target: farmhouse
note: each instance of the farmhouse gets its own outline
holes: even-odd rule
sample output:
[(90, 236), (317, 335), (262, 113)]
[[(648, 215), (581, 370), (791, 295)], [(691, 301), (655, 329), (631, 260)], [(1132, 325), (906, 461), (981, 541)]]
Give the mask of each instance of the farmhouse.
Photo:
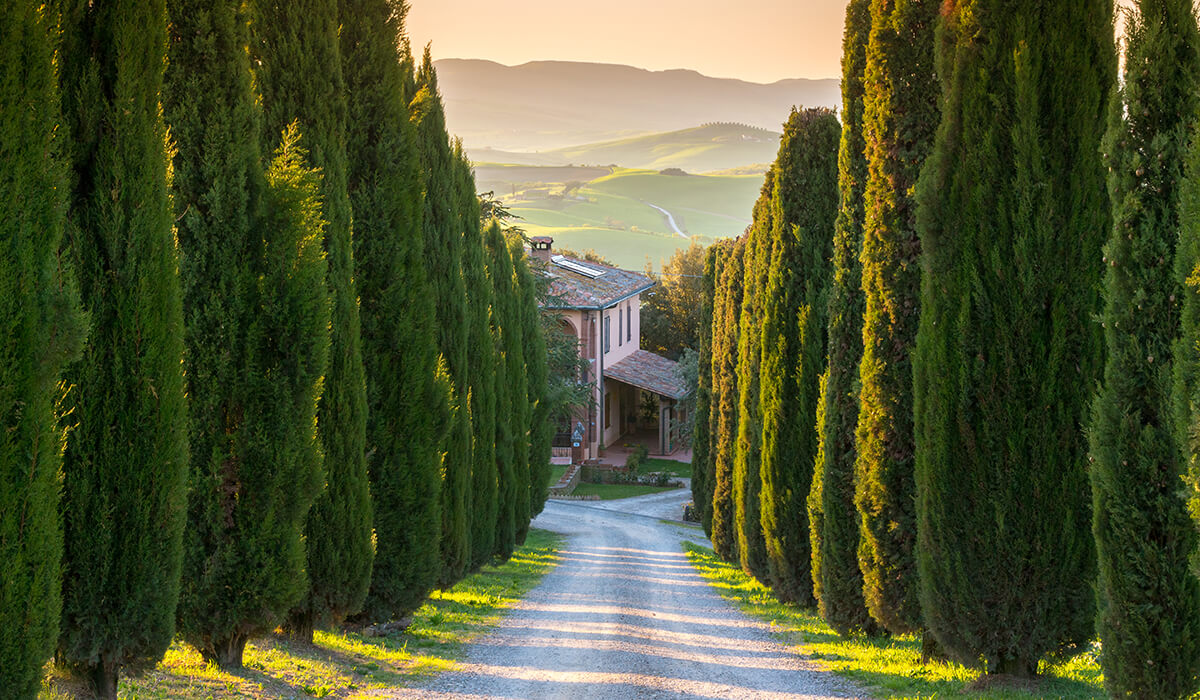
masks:
[(587, 362), (589, 375), (580, 379), (593, 385), (592, 402), (569, 421), (559, 426), (554, 445), (556, 462), (600, 459), (604, 447), (633, 442), (646, 444), (651, 454), (670, 455), (680, 446), (680, 425), (687, 418), (680, 403), (690, 391), (677, 372), (678, 364), (640, 348), (640, 296), (657, 284), (652, 278), (642, 274), (555, 254), (551, 237), (531, 238), (532, 257), (543, 262), (543, 274), (549, 276), (551, 300), (543, 310), (558, 315), (564, 330), (579, 341), (581, 357)]

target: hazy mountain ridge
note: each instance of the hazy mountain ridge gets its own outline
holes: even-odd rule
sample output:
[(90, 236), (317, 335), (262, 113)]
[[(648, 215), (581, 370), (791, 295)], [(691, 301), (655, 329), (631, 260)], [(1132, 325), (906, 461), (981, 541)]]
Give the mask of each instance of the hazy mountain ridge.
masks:
[(444, 59), (436, 62), (439, 86), (445, 100), (449, 130), (462, 137), (467, 147), (519, 151), (544, 151), (656, 133), (693, 129), (697, 124), (733, 123), (777, 132), (793, 105), (836, 107), (840, 102), (840, 83), (834, 79), (788, 79), (765, 85), (733, 79), (708, 77), (691, 70), (651, 71), (623, 65), (550, 61), (538, 61), (510, 67), (495, 62), (473, 59)]

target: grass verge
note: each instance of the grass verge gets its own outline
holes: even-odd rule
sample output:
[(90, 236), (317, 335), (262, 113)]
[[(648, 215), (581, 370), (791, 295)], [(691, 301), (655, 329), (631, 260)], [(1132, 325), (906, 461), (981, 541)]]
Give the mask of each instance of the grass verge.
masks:
[(673, 490), (677, 487), (663, 487), (645, 486), (634, 484), (603, 484), (581, 483), (572, 492), (572, 496), (598, 496), (600, 500), (613, 500), (659, 493)]
[(878, 698), (948, 698), (1003, 700), (1029, 700), (1033, 698), (1104, 698), (1101, 670), (1092, 653), (1087, 652), (1061, 663), (1042, 662), (1039, 672), (1043, 676), (1034, 688), (1026, 689), (981, 689), (968, 687), (978, 676), (978, 672), (954, 663), (933, 662), (922, 665), (919, 639), (910, 635), (877, 640), (861, 637), (843, 639), (822, 621), (814, 611), (780, 603), (769, 590), (734, 567), (715, 556), (712, 550), (685, 542), (686, 554), (693, 565), (723, 597), (736, 603), (744, 612), (771, 625), (782, 641), (800, 655), (821, 667), (856, 682)]
[(676, 477), (681, 477), (690, 478), (692, 475), (692, 467), (691, 463), (677, 461), (657, 458), (647, 458), (641, 462), (638, 469), (638, 473), (644, 475), (644, 474), (664, 472)]
[[(298, 644), (281, 637), (258, 638), (246, 646), (243, 671), (228, 672), (206, 663), (192, 647), (176, 641), (156, 668), (136, 679), (122, 679), (119, 690), (121, 700), (222, 700), (226, 698), (285, 699), (314, 697), (347, 700), (369, 696), (376, 690), (406, 687), (412, 682), (455, 667), (465, 645), (497, 625), (505, 609), (527, 594), (557, 562), (561, 536), (535, 528), (510, 560), (501, 566), (487, 566), (446, 591), (436, 591), (414, 615), (407, 630), (380, 637), (366, 637), (354, 631), (316, 632), (313, 645)], [(59, 700), (79, 696), (79, 685), (67, 678), (52, 675), (38, 700)]]

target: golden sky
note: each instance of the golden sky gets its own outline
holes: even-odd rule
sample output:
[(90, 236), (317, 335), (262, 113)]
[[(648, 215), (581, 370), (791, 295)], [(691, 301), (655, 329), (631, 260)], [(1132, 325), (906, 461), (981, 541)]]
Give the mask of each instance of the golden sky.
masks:
[(431, 40), (434, 58), (483, 58), (510, 65), (544, 59), (620, 63), (654, 70), (689, 68), (710, 76), (769, 82), (785, 78), (839, 78), (842, 30), (846, 0), (412, 0), (407, 29), (417, 51)]

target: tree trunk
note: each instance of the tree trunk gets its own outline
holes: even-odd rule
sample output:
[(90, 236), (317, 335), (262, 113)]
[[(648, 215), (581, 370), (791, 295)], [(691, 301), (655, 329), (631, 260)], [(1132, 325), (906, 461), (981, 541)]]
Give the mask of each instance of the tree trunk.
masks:
[(100, 700), (118, 700), (117, 692), (119, 667), (115, 664), (102, 661), (96, 665), (88, 667), (87, 672), (91, 686), (96, 698)]
[(248, 640), (248, 636), (240, 632), (226, 639), (217, 640), (207, 647), (200, 650), (203, 657), (206, 661), (214, 662), (221, 668), (227, 670), (237, 670), (243, 668), (243, 655), (245, 646)]
[(988, 675), (1007, 675), (1015, 678), (1030, 679), (1036, 677), (1036, 661), (1033, 666), (1027, 659), (1005, 658), (1001, 658), (997, 663), (994, 669), (988, 668)]
[(315, 625), (313, 613), (307, 611), (293, 611), (282, 627), (284, 632), (290, 640), (312, 645)]

